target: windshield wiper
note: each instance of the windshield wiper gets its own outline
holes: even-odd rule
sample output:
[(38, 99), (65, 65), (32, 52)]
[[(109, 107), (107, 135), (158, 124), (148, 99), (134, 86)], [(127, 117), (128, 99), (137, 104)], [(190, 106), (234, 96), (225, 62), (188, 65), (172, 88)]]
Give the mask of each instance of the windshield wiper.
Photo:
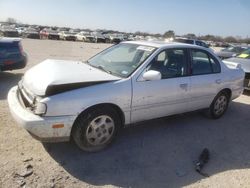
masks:
[(110, 74), (112, 74), (112, 72), (108, 70), (107, 70), (102, 66), (100, 65), (96, 66), (91, 64), (87, 61), (83, 62), (87, 64), (88, 64), (88, 65), (98, 69), (102, 69), (101, 70), (106, 72)]
[(106, 69), (102, 66), (101, 65), (95, 66), (89, 63), (89, 61), (83, 61), (83, 63), (85, 63), (92, 67), (99, 69), (112, 75), (114, 75), (120, 77), (121, 77), (121, 76), (113, 72)]
[(100, 66), (93, 66), (104, 71), (110, 74), (112, 74), (112, 72), (108, 70), (107, 70), (102, 66), (98, 65)]

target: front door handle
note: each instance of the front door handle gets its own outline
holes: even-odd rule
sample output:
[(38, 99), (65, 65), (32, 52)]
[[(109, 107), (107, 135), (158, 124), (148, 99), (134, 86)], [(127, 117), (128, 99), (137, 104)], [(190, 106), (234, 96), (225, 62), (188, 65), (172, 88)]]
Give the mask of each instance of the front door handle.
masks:
[(188, 86), (188, 84), (186, 83), (182, 83), (184, 84), (180, 84), (180, 88), (186, 90), (187, 90)]

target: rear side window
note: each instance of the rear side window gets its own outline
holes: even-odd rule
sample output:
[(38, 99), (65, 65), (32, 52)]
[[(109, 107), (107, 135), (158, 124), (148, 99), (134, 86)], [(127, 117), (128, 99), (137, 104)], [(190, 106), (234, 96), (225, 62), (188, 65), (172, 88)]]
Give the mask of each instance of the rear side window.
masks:
[(216, 59), (210, 55), (209, 58), (210, 56), (210, 61), (212, 65), (213, 73), (220, 73), (221, 72), (221, 68), (219, 63), (217, 59)]
[(218, 61), (213, 57), (206, 52), (201, 50), (191, 50), (192, 66), (192, 75), (200, 75), (204, 74), (219, 73), (220, 71), (220, 66)]

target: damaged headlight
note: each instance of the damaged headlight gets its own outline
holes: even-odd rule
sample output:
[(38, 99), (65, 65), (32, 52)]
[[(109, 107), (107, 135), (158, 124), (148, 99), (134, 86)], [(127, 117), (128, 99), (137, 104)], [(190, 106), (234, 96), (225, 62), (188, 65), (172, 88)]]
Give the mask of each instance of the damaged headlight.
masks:
[(46, 113), (47, 109), (47, 105), (46, 104), (41, 102), (38, 102), (34, 105), (33, 110), (34, 114), (39, 115), (44, 115)]

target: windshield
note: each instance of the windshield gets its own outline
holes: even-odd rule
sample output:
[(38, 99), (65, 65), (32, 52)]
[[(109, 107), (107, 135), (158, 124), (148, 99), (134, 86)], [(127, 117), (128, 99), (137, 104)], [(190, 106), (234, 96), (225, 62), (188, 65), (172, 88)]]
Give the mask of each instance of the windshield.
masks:
[(239, 55), (237, 57), (239, 58), (250, 59), (250, 47), (249, 49), (244, 51)]
[(63, 33), (67, 34), (70, 35), (70, 34), (75, 35), (77, 33), (67, 31)]
[(122, 43), (123, 44), (116, 45), (100, 53), (89, 60), (88, 62), (90, 65), (98, 68), (115, 75), (126, 78), (127, 77), (131, 74), (154, 52), (155, 48), (153, 47), (134, 44)]

